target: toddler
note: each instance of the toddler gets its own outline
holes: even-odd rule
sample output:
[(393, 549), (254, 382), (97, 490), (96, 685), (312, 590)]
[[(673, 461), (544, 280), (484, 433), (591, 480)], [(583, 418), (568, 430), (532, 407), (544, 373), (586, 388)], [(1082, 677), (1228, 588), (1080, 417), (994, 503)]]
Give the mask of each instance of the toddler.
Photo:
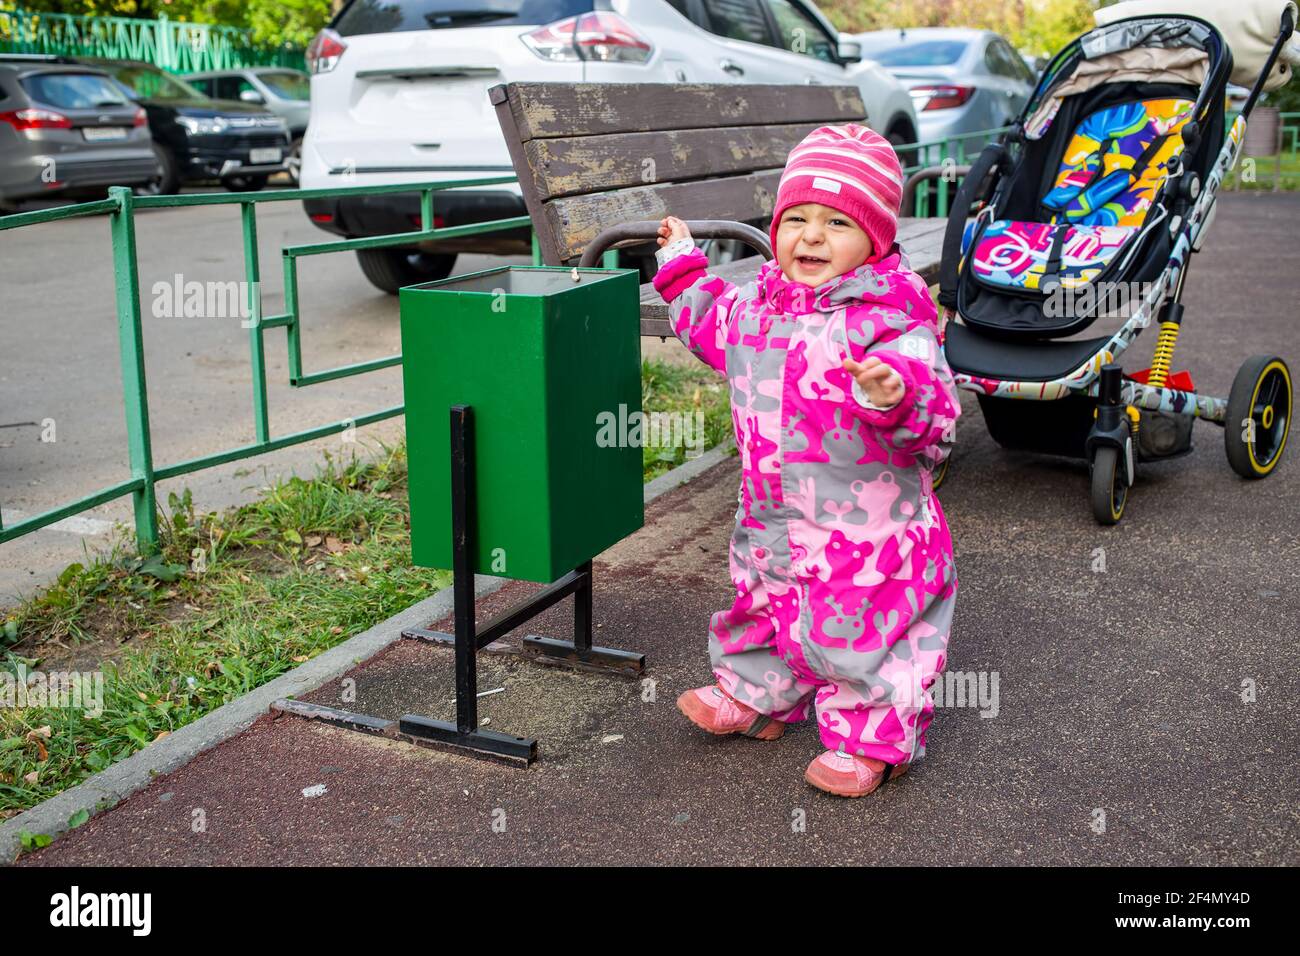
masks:
[(894, 240), (903, 178), (891, 144), (863, 125), (819, 127), (792, 150), (778, 187), (771, 232), (775, 260), (764, 263), (755, 281), (739, 287), (706, 273), (707, 260), (680, 219), (669, 215), (661, 223), (655, 286), (669, 304), (675, 333), (695, 355), (727, 377), (743, 475), (728, 558), (737, 595), (730, 609), (713, 614), (708, 638), (715, 684), (685, 692), (676, 703), (704, 731), (773, 740), (814, 708), (824, 752), (807, 767), (805, 780), (824, 791), (852, 798), (869, 794), (925, 754), (925, 732), (934, 710), (927, 691), (943, 668), (957, 586), (950, 535), (931, 485), (931, 472), (947, 456), (960, 404), (937, 338), (936, 311), (923, 280), (910, 270)]

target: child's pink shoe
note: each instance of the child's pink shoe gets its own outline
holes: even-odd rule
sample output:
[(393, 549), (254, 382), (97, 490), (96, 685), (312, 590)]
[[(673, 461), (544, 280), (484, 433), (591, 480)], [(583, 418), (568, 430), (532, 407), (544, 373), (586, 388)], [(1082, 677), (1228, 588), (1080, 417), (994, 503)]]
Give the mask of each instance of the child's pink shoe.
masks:
[(716, 685), (712, 685), (687, 691), (678, 698), (677, 705), (683, 714), (699, 727), (715, 735), (738, 733), (761, 740), (775, 740), (783, 734), (786, 725), (737, 701)]
[[(851, 755), (836, 751), (827, 750), (809, 764), (805, 774), (806, 781), (821, 790), (844, 797), (862, 797), (876, 791), (883, 785), (889, 765), (879, 760)], [(894, 765), (888, 779), (895, 779), (907, 771), (908, 763)]]

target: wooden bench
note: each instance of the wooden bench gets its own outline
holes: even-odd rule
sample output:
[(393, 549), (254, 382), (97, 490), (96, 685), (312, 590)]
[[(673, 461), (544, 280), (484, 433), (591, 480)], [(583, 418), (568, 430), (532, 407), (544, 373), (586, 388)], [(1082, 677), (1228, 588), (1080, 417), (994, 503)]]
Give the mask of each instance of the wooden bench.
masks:
[[(676, 215), (686, 220), (731, 220), (756, 226), (766, 235), (782, 170), (789, 151), (817, 126), (867, 121), (860, 92), (852, 86), (734, 84), (507, 83), (488, 90), (512, 159), (545, 265), (573, 264), (606, 227)], [(898, 236), (915, 270), (935, 281), (945, 220), (902, 219)], [(668, 307), (648, 282), (641, 289), (642, 334), (669, 337)], [(754, 256), (716, 265), (710, 271), (738, 284), (753, 280), (764, 259)], [(616, 245), (641, 258), (653, 257), (651, 232)]]

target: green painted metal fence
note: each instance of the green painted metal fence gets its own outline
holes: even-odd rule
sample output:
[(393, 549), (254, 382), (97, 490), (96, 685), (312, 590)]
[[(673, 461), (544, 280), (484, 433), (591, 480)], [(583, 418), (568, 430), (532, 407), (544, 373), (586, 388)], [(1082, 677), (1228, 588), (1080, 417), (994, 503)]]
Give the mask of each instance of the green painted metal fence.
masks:
[[(1012, 127), (999, 127), (956, 135), (939, 140), (924, 142), (898, 148), (905, 178), (924, 168), (950, 166), (954, 168), (970, 163), (987, 144)], [(914, 216), (947, 218), (950, 202), (960, 184), (960, 173), (919, 184), (915, 196)]]
[(277, 48), (254, 43), (248, 32), (237, 28), (168, 20), (164, 17), (154, 20), (117, 17), (85, 16), (27, 11), (20, 7), (0, 10), (0, 52), (50, 55), (102, 57), (112, 59), (145, 61), (174, 73), (266, 65), (305, 68), (303, 50), (290, 46)]
[[(319, 438), (403, 414), (403, 404), (283, 436), (271, 435), (267, 398), (264, 335), (268, 329), (286, 329), (291, 385), (299, 388), (400, 364), (400, 355), (308, 373), (302, 367), (297, 262), (302, 257), (337, 252), (408, 245), (414, 241), (452, 238), (532, 226), (527, 215), (454, 227), (434, 228), (434, 198), (437, 191), (456, 187), (498, 185), (518, 181), (513, 175), (422, 184), (271, 191), (254, 194), (224, 193), (137, 197), (126, 187), (112, 187), (106, 200), (21, 213), (0, 217), (0, 232), (69, 218), (109, 215), (115, 277), (115, 294), (130, 469), (130, 478), (38, 515), (0, 529), (0, 544), (129, 494), (133, 497), (135, 535), (142, 553), (155, 549), (158, 538), (156, 482)], [(135, 231), (135, 210), (237, 204), (241, 219), (253, 388), (254, 443), (171, 464), (157, 465), (152, 454)], [(260, 290), (261, 267), (257, 242), (256, 209), (258, 204), (333, 197), (419, 192), (421, 199), (421, 227), (413, 232), (293, 246), (282, 250), (286, 312), (267, 316), (262, 313)], [(535, 239), (533, 263), (541, 263)]]

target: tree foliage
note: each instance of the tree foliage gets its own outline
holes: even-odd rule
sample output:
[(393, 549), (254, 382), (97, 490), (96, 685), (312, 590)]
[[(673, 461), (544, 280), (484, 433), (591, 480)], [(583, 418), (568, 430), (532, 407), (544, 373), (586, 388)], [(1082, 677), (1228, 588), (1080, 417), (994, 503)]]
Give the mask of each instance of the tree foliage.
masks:
[(1092, 13), (1099, 5), (1091, 0), (821, 0), (819, 5), (840, 29), (849, 33), (888, 28), (953, 26), (987, 29), (1003, 34), (1020, 52), (1032, 55), (1051, 55), (1072, 39), (1093, 27)]
[(260, 43), (305, 46), (319, 29), (324, 26), (341, 4), (341, 0), (19, 0), (11, 3), (0, 2), (0, 7), (19, 6), (26, 11), (155, 19), (163, 15), (170, 20), (229, 26), (249, 30), (254, 40)]

